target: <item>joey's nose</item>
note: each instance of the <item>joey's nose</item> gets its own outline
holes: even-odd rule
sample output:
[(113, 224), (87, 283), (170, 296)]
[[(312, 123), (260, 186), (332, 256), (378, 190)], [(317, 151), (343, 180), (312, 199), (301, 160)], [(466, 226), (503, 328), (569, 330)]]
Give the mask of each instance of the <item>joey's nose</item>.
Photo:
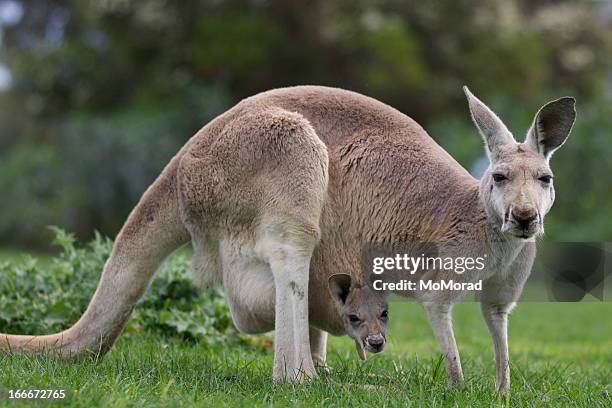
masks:
[(374, 335), (366, 337), (366, 344), (368, 347), (369, 351), (373, 352), (377, 352), (381, 351), (384, 346), (385, 342), (385, 337), (379, 334), (378, 335)]
[(531, 225), (531, 224), (535, 222), (537, 218), (537, 211), (532, 208), (514, 208), (512, 211), (512, 216), (515, 222), (523, 229), (528, 229)]

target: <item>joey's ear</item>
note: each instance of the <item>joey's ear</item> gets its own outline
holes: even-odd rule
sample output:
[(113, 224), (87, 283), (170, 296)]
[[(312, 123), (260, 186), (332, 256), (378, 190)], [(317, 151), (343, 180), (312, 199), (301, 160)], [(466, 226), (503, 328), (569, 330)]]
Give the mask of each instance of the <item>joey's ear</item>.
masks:
[(548, 159), (556, 149), (560, 147), (568, 137), (574, 123), (576, 115), (575, 106), (575, 99), (572, 97), (562, 97), (562, 98), (549, 102), (540, 109), (536, 115), (533, 123), (526, 137), (525, 144)]
[(341, 304), (345, 303), (351, 288), (351, 275), (344, 273), (338, 273), (330, 276), (328, 281), (329, 289), (331, 293), (333, 298)]
[(488, 157), (491, 159), (499, 148), (506, 144), (515, 143), (513, 136), (496, 114), (481, 101), (471, 93), (467, 86), (463, 86), (463, 90), (467, 98), (472, 119), (477, 128), (484, 139), (486, 144)]

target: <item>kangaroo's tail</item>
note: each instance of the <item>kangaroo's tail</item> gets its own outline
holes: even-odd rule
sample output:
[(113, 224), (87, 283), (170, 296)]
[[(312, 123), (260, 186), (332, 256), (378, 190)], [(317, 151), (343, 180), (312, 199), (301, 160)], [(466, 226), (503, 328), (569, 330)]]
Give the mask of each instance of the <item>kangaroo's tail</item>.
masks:
[(75, 357), (88, 352), (105, 353), (110, 349), (130, 316), (135, 305), (145, 292), (157, 268), (164, 258), (181, 245), (189, 241), (189, 235), (180, 219), (179, 210), (178, 188), (176, 180), (179, 157), (177, 156), (169, 163), (160, 176), (148, 189), (130, 215), (116, 239), (110, 256), (105, 265), (97, 289), (84, 314), (71, 328), (56, 334), (33, 336), (0, 334), (0, 351), (8, 352), (37, 353), (47, 349), (56, 352), (63, 358)]

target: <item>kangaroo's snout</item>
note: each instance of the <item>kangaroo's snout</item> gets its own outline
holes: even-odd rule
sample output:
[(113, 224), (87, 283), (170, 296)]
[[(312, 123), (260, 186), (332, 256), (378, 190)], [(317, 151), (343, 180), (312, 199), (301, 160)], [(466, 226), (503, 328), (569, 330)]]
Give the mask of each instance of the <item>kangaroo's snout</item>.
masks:
[(385, 337), (381, 334), (367, 336), (365, 340), (365, 346), (366, 350), (372, 353), (377, 353), (383, 350), (386, 342)]
[(531, 207), (516, 208), (516, 207), (512, 209), (511, 214), (513, 220), (518, 226), (518, 227), (524, 231), (527, 231), (531, 229), (532, 225), (538, 221), (538, 214), (535, 208)]
[(530, 238), (541, 232), (541, 217), (537, 209), (532, 206), (511, 206), (506, 213), (502, 227), (502, 231), (508, 232), (515, 236), (525, 239)]

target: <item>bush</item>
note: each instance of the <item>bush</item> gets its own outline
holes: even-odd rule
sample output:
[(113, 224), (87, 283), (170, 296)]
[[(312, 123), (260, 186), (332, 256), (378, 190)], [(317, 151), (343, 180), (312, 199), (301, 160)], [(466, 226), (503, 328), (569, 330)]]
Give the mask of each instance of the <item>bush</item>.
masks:
[[(109, 112), (100, 113), (84, 112), (72, 112), (43, 129), (31, 130), (27, 133), (11, 135), (0, 114), (0, 181), (4, 199), (0, 201), (0, 241), (43, 247), (50, 241), (50, 234), (40, 234), (41, 226), (53, 224), (65, 226), (80, 239), (92, 239), (94, 228), (110, 235), (116, 233), (147, 187), (152, 183), (172, 157), (200, 126), (228, 107), (226, 92), (214, 86), (195, 86), (160, 101), (153, 96), (143, 94), (138, 100)], [(3, 147), (3, 140), (13, 135), (15, 140)], [(4, 108), (0, 94), (0, 112)], [(38, 135), (41, 139), (31, 139), (31, 135)]]
[[(95, 290), (104, 264), (112, 249), (112, 241), (96, 233), (95, 239), (82, 247), (76, 246), (74, 237), (59, 228), (52, 228), (55, 234), (54, 244), (61, 246), (62, 252), (45, 266), (31, 256), (22, 262), (0, 262), (0, 317), (0, 332), (36, 334), (45, 334), (65, 329), (78, 319), (85, 309)], [(220, 290), (214, 289), (199, 293), (188, 275), (188, 254), (184, 252), (174, 255), (162, 265), (148, 292), (138, 306), (126, 330), (128, 335), (143, 331), (151, 331), (166, 335), (202, 342), (208, 345), (230, 342), (241, 343), (252, 343), (252, 338), (238, 333), (233, 327), (228, 307)]]

